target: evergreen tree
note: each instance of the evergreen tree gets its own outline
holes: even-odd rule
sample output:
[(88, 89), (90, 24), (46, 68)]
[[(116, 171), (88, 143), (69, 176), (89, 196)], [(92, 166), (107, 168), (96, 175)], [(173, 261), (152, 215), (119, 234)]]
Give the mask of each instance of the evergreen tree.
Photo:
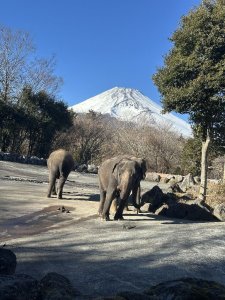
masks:
[(72, 119), (73, 115), (67, 108), (66, 104), (62, 101), (56, 101), (54, 98), (43, 91), (37, 93), (33, 93), (30, 87), (24, 88), (19, 101), (19, 106), (23, 111), (26, 115), (29, 120), (26, 129), (28, 137), (29, 144), (28, 145), (28, 155), (34, 154), (40, 156), (46, 157), (48, 155), (51, 148), (53, 139), (56, 132), (62, 130), (66, 129), (72, 125)]
[(200, 199), (205, 200), (207, 181), (207, 157), (209, 144), (213, 141), (221, 145), (224, 144), (225, 114), (225, 5), (223, 0), (208, 0), (202, 2), (200, 6), (190, 11), (188, 15), (182, 18), (180, 26), (174, 33), (171, 38), (173, 47), (165, 58), (163, 67), (159, 68), (153, 78), (162, 96), (162, 100), (164, 112), (175, 111), (182, 114), (188, 114), (195, 133), (201, 140), (202, 145), (201, 166), (201, 176)]

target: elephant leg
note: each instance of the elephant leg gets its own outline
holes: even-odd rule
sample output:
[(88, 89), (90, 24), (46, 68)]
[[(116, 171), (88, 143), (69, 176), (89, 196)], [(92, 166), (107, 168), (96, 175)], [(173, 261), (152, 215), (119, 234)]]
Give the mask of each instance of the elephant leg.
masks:
[(51, 194), (53, 195), (57, 195), (56, 188), (56, 183), (55, 183), (52, 188)]
[(126, 205), (127, 201), (127, 199), (121, 199), (120, 202), (119, 206), (114, 217), (114, 220), (123, 220), (123, 211)]
[(98, 212), (99, 216), (102, 216), (103, 210), (104, 205), (106, 197), (106, 193), (100, 186), (100, 200)]
[(106, 220), (106, 221), (110, 220), (109, 215), (110, 207), (112, 202), (115, 197), (115, 192), (114, 190), (112, 191), (107, 191), (106, 196), (106, 197), (103, 209), (102, 215), (102, 219)]
[(62, 199), (62, 197), (63, 187), (67, 178), (63, 176), (60, 176), (59, 181), (58, 179), (57, 190), (57, 197), (58, 199)]
[(129, 211), (131, 210), (129, 207), (130, 200), (129, 202), (130, 197), (129, 196), (125, 204), (124, 210)]
[(49, 176), (49, 184), (47, 193), (47, 197), (50, 198), (51, 196), (52, 191), (54, 186), (55, 186), (56, 178), (54, 174), (50, 173)]
[(142, 211), (140, 211), (140, 205), (141, 207), (140, 202), (140, 183), (138, 184), (133, 188), (131, 198), (132, 196), (132, 203), (135, 208), (136, 208), (137, 212), (137, 213)]

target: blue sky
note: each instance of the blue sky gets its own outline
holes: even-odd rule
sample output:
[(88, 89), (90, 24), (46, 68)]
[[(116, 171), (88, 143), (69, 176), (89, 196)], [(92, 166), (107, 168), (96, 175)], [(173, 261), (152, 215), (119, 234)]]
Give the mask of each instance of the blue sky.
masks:
[(158, 103), (160, 103), (160, 96), (152, 81), (151, 77), (163, 63), (163, 56), (171, 49), (171, 44), (168, 39), (178, 26), (181, 16), (187, 14), (190, 9), (200, 4), (201, 0), (63, 0), (40, 0), (36, 1), (26, 0), (1, 0), (0, 23), (13, 29), (22, 29), (30, 33), (37, 48), (37, 56), (48, 57), (55, 53), (57, 61), (56, 73), (63, 78), (64, 82), (60, 95), (63, 100), (69, 105), (73, 105), (115, 86), (135, 88)]

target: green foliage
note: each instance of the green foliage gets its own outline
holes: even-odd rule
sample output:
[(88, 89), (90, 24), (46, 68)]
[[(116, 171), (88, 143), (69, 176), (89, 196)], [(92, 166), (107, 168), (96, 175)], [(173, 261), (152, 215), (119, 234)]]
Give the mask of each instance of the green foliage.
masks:
[(218, 139), (224, 142), (224, 137), (225, 95), (225, 6), (223, 1), (204, 1), (201, 5), (182, 18), (180, 26), (174, 33), (171, 39), (174, 46), (165, 58), (164, 67), (159, 68), (153, 79), (159, 90), (162, 96), (164, 111), (168, 112), (173, 110), (179, 113), (185, 113), (189, 114), (191, 123), (203, 140), (209, 131), (211, 138)]
[[(183, 147), (183, 150), (181, 160), (181, 173), (185, 175), (189, 173), (191, 173), (195, 176), (199, 176), (201, 171), (201, 153), (202, 143), (199, 137), (193, 137), (195, 138), (191, 138), (187, 139)], [(224, 154), (224, 149), (223, 147), (219, 147), (216, 143), (212, 143), (209, 147), (208, 162), (208, 166), (211, 166), (213, 160), (217, 157)]]
[(189, 173), (192, 173), (194, 177), (195, 176), (200, 175), (201, 165), (201, 141), (197, 138), (189, 138), (186, 142), (184, 146), (182, 156), (181, 163), (182, 173), (185, 175)]
[(17, 104), (7, 104), (3, 101), (0, 101), (0, 118), (2, 115), (1, 122), (1, 135), (0, 146), (3, 151), (7, 151), (21, 153), (29, 155), (36, 155), (41, 157), (45, 157), (48, 155), (52, 145), (52, 141), (56, 131), (63, 130), (71, 126), (72, 126), (72, 114), (67, 110), (67, 106), (61, 101), (57, 101), (52, 97), (42, 91), (34, 94), (30, 88), (24, 88), (18, 100)]

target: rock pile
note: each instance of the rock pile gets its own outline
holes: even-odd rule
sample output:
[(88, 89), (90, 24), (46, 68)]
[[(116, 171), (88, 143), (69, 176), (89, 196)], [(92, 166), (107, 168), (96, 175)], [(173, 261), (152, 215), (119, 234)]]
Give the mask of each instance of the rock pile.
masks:
[(105, 299), (112, 300), (148, 300), (181, 299), (185, 300), (198, 299), (224, 299), (225, 291), (225, 287), (218, 283), (197, 278), (181, 278), (176, 280), (168, 281), (152, 286), (141, 293), (131, 292), (132, 291), (120, 292), (116, 296), (99, 297), (83, 295), (73, 287), (70, 281), (65, 277), (59, 274), (52, 272), (47, 274), (39, 281), (28, 275), (24, 274), (15, 274), (16, 264), (16, 256), (11, 250), (0, 248), (0, 263), (1, 269), (0, 280), (0, 300), (63, 300), (61, 299), (69, 300), (101, 300)]
[(203, 205), (200, 201), (196, 200), (189, 200), (188, 197), (179, 198), (175, 194), (171, 193), (164, 193), (158, 186), (154, 186), (153, 188), (142, 195), (141, 202), (141, 206), (148, 204), (148, 211), (153, 213), (157, 215), (164, 216), (171, 218), (175, 218), (182, 219), (197, 221), (218, 221), (218, 218), (213, 214), (209, 208)]
[(165, 176), (157, 174), (158, 173), (147, 173), (146, 175), (146, 179), (147, 181), (158, 182), (162, 182), (168, 184), (170, 191), (173, 192), (186, 193), (188, 189), (194, 186), (194, 185), (198, 185), (200, 182), (200, 178), (196, 176), (197, 177), (193, 177), (191, 173), (187, 174), (186, 176), (178, 175), (169, 175), (169, 174)]
[(59, 300), (63, 299), (70, 300), (74, 299), (81, 294), (75, 289), (67, 278), (59, 274), (55, 273), (49, 273), (43, 278), (39, 281), (32, 277), (28, 275), (24, 274), (15, 274), (16, 266), (16, 256), (10, 249), (0, 248), (0, 300), (5, 300)]
[(4, 161), (8, 161), (20, 163), (23, 163), (35, 165), (47, 165), (46, 159), (42, 158), (38, 158), (37, 156), (30, 156), (22, 155), (14, 153), (8, 153), (0, 152), (0, 160)]

